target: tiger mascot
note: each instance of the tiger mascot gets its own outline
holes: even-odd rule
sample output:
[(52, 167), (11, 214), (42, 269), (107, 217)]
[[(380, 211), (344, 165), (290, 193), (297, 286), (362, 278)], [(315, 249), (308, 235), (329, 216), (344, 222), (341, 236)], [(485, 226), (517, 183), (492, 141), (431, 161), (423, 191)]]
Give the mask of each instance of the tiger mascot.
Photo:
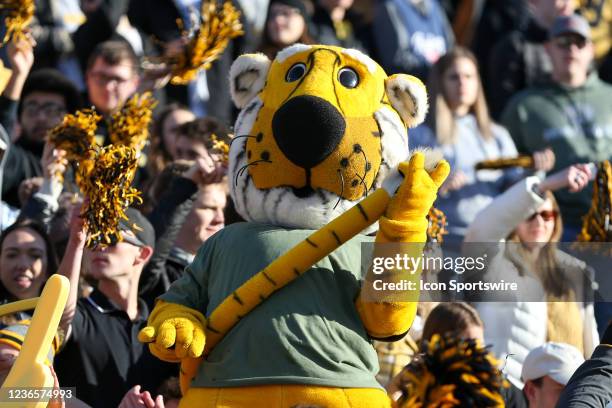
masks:
[(422, 243), (426, 241), (427, 215), (449, 170), (449, 164), (432, 154), (417, 152), (408, 159), (407, 128), (423, 122), (427, 107), (426, 87), (416, 78), (401, 74), (388, 77), (378, 64), (359, 51), (329, 46), (296, 44), (281, 51), (272, 62), (262, 54), (244, 54), (234, 62), (229, 73), (232, 99), (241, 111), (234, 126), (235, 136), (229, 152), (229, 183), (236, 210), (247, 222), (231, 224), (206, 241), (180, 279), (158, 301), (140, 337), (156, 356), (167, 361), (181, 362), (182, 407), (293, 407), (302, 404), (330, 407), (389, 407), (392, 403), (375, 379), (379, 363), (371, 339), (393, 340), (402, 337), (410, 328), (416, 312), (416, 302), (365, 298), (361, 287), (372, 279), (371, 272), (362, 275), (360, 261), (361, 243), (375, 241), (366, 235), (376, 231), (375, 242)]

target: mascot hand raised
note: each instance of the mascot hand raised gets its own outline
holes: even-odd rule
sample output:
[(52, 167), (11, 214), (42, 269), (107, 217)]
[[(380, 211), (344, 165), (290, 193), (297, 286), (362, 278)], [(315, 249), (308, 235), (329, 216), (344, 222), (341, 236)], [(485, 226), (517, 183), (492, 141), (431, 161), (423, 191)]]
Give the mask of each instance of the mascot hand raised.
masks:
[(423, 122), (427, 109), (426, 89), (417, 78), (400, 74), (389, 77), (375, 61), (359, 51), (330, 46), (296, 44), (279, 52), (273, 62), (260, 53), (240, 56), (230, 68), (230, 89), (233, 101), (241, 111), (234, 127), (235, 137), (230, 146), (228, 171), (231, 197), (236, 210), (246, 222), (229, 225), (207, 240), (184, 273), (159, 300), (140, 339), (150, 342), (152, 352), (161, 358), (172, 360), (181, 359), (181, 388), (184, 394), (180, 407), (288, 407), (304, 404), (332, 407), (390, 407), (390, 400), (376, 379), (379, 361), (371, 343), (372, 338), (390, 340), (403, 336), (412, 324), (417, 302), (384, 298), (368, 299), (363, 290), (372, 273), (363, 275), (361, 264), (362, 243), (383, 242), (408, 242), (420, 252), (426, 240), (427, 214), (448, 171), (448, 164), (430, 152), (409, 153), (407, 129)]

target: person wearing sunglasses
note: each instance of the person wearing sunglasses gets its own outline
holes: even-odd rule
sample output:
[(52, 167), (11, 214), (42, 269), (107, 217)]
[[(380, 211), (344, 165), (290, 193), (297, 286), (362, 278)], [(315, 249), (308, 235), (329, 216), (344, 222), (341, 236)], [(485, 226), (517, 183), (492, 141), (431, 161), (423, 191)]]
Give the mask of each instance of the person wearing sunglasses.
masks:
[[(548, 147), (552, 150), (556, 158), (552, 173), (581, 161), (599, 162), (612, 159), (612, 110), (609, 105), (612, 98), (612, 86), (600, 80), (596, 71), (592, 70), (594, 50), (589, 23), (581, 16), (575, 14), (556, 18), (550, 31), (550, 40), (544, 45), (552, 63), (552, 80), (529, 88), (512, 99), (502, 115), (501, 122), (509, 131), (520, 153), (530, 154)], [(555, 193), (565, 223), (563, 241), (575, 240), (581, 228), (581, 217), (589, 210), (593, 189), (589, 186), (577, 194), (572, 194), (566, 188)]]
[(486, 341), (492, 344), (492, 350), (506, 365), (505, 371), (509, 379), (515, 386), (522, 388), (521, 367), (528, 351), (549, 341), (566, 343), (576, 347), (587, 359), (598, 344), (597, 326), (593, 312), (593, 304), (585, 299), (592, 299), (592, 289), (588, 282), (590, 270), (586, 264), (564, 252), (557, 245), (561, 238), (563, 226), (561, 215), (553, 193), (565, 189), (574, 194), (584, 189), (594, 175), (591, 164), (577, 164), (564, 169), (541, 180), (536, 176), (528, 177), (518, 182), (496, 198), (478, 214), (468, 229), (464, 244), (464, 253), (474, 253), (485, 248), (487, 256), (487, 269), (482, 276), (483, 280), (494, 282), (504, 281), (517, 283), (519, 290), (513, 293), (507, 292), (501, 293), (475, 304), (484, 324)]

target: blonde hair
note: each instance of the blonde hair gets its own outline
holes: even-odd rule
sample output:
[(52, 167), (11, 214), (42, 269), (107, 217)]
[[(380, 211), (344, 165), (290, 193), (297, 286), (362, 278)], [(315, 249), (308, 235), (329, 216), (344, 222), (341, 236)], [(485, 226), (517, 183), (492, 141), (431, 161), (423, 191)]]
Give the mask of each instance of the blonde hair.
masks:
[(469, 49), (459, 46), (457, 46), (439, 59), (433, 67), (430, 73), (427, 86), (430, 97), (430, 104), (433, 108), (428, 117), (426, 124), (435, 132), (438, 143), (442, 145), (455, 143), (456, 122), (452, 111), (448, 103), (443, 84), (443, 79), (446, 73), (458, 59), (465, 58), (472, 62), (476, 70), (476, 77), (478, 88), (476, 100), (469, 110), (475, 117), (480, 133), (485, 140), (492, 139), (492, 121), (489, 114), (478, 67), (478, 63), (474, 55)]

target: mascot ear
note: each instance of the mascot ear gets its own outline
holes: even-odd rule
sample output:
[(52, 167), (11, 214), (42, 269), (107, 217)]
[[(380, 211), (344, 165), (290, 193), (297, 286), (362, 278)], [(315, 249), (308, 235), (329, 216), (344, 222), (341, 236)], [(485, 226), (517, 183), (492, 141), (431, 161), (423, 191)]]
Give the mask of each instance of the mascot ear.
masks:
[(393, 107), (398, 113), (407, 127), (412, 128), (418, 125), (424, 121), (428, 108), (427, 94), (425, 86), (418, 78), (404, 74), (396, 74), (388, 77), (385, 84), (387, 95)]
[(232, 99), (237, 108), (241, 109), (245, 107), (251, 99), (255, 97), (264, 87), (267, 75), (271, 62), (264, 54), (259, 53), (257, 54), (244, 54), (237, 58), (233, 63), (230, 69), (230, 90)]

